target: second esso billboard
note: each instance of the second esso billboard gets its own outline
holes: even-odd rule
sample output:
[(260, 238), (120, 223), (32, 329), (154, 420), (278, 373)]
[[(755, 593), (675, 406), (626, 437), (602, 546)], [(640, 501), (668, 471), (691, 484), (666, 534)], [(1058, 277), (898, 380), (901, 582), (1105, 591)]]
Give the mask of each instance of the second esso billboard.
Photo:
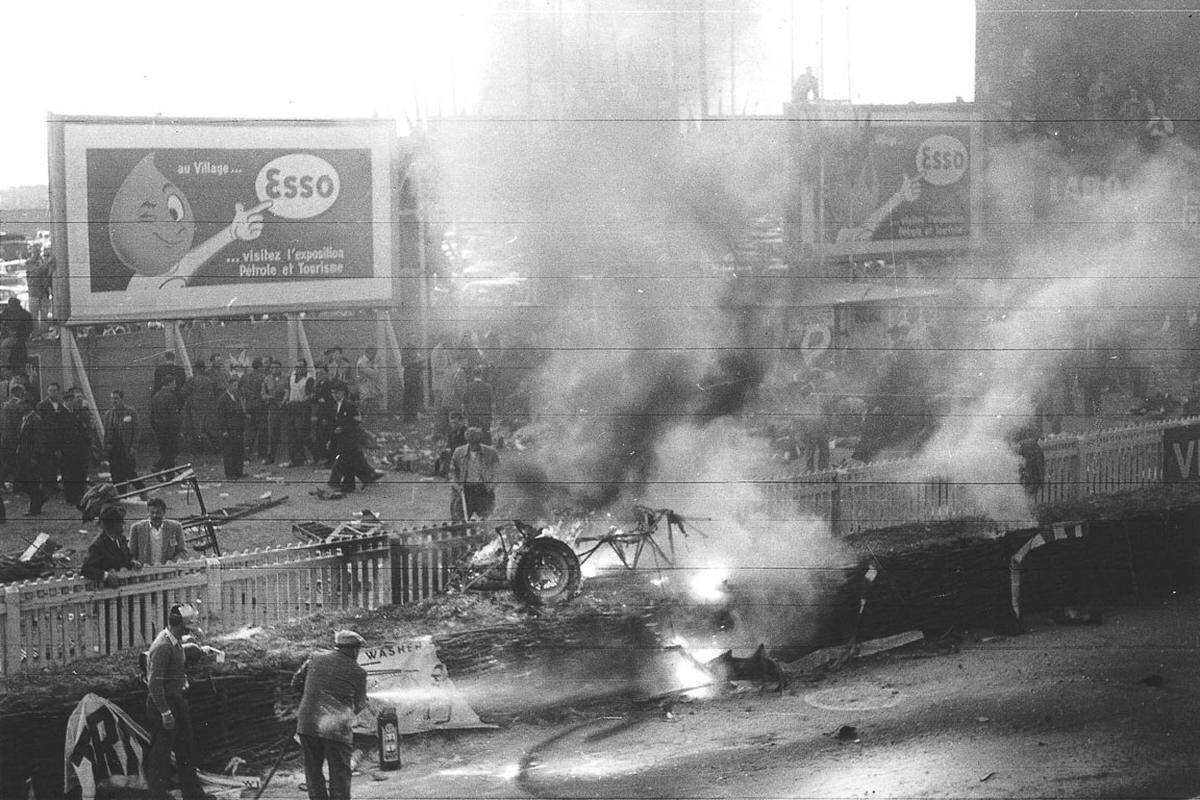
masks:
[(820, 169), (820, 209), (819, 244), (825, 254), (862, 256), (903, 251), (956, 249), (971, 246), (979, 205), (979, 188), (977, 180), (978, 126), (969, 115), (939, 114), (919, 111), (855, 107), (840, 118), (822, 117), (816, 124)]

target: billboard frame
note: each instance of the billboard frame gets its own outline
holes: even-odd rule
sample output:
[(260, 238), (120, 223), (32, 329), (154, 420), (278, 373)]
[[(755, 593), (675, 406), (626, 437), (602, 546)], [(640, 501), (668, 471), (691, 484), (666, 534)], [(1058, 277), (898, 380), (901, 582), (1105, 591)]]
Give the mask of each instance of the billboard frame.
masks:
[[(126, 117), (51, 114), (47, 116), (52, 227), (58, 264), (53, 280), (55, 319), (64, 326), (82, 326), (123, 321), (244, 317), (266, 314), (390, 307), (401, 302), (401, 279), (407, 267), (399, 250), (398, 224), (411, 214), (396, 206), (399, 199), (396, 177), (401, 154), (406, 150), (398, 138), (394, 120), (370, 118), (320, 119), (241, 119), (221, 117)], [(128, 126), (130, 141), (103, 145), (123, 149), (202, 149), (207, 146), (232, 150), (347, 149), (345, 144), (335, 144), (338, 130), (352, 131), (353, 148), (366, 151), (369, 165), (369, 206), (371, 286), (346, 295), (338, 289), (350, 286), (354, 276), (298, 281), (266, 287), (262, 281), (244, 284), (252, 290), (229, 291), (238, 284), (216, 284), (230, 298), (227, 303), (201, 297), (185, 296), (184, 301), (164, 304), (148, 303), (145, 311), (125, 306), (117, 313), (96, 312), (106, 300), (94, 291), (80, 295), (81, 282), (90, 280), (92, 264), (87, 259), (86, 239), (93, 220), (87, 218), (88, 193), (86, 168), (80, 175), (79, 165), (96, 135), (76, 131), (99, 130), (101, 126), (109, 132)], [(176, 144), (147, 143), (135, 136), (137, 127), (152, 130), (161, 139), (169, 132), (185, 132), (194, 140)], [(241, 140), (232, 144), (195, 144), (195, 139), (218, 141), (221, 128), (241, 128)], [(261, 296), (276, 293), (281, 285), (296, 290), (289, 294), (308, 296), (275, 303)], [(310, 132), (324, 144), (301, 143), (300, 132)], [(238, 294), (251, 294), (251, 302), (236, 303)], [(255, 128), (265, 133), (266, 141), (255, 141)], [(82, 262), (74, 271), (72, 262)]]
[[(792, 104), (790, 117), (797, 125), (801, 143), (799, 153), (815, 156), (817, 177), (810, 197), (801, 199), (802, 206), (806, 199), (815, 212), (812, 216), (811, 241), (801, 241), (801, 248), (821, 260), (844, 258), (877, 258), (900, 254), (971, 251), (980, 248), (983, 242), (983, 183), (986, 166), (980, 114), (972, 104), (853, 105), (841, 103)], [(888, 238), (843, 242), (827, 241), (826, 220), (826, 154), (820, 126), (832, 123), (862, 123), (869, 118), (872, 124), (885, 128), (897, 125), (964, 126), (969, 129), (969, 162), (968, 233), (964, 236), (902, 239)]]

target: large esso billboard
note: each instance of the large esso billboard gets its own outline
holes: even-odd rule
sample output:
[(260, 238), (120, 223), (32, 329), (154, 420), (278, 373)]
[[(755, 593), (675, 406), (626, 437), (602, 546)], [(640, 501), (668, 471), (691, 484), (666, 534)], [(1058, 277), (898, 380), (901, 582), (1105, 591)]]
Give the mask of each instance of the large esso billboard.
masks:
[(980, 152), (977, 122), (971, 114), (924, 107), (823, 106), (811, 118), (805, 158), (818, 169), (807, 182), (816, 189), (816, 244), (825, 255), (866, 256), (894, 252), (961, 249), (972, 245), (979, 218), (979, 186)]
[(59, 277), (55, 295), (66, 297), (65, 319), (71, 324), (123, 320), (223, 316), (347, 306), (385, 305), (393, 301), (393, 163), (395, 128), (390, 121), (275, 123), (51, 118), (50, 123), (54, 210), (63, 231), (54, 239), (66, 274)]

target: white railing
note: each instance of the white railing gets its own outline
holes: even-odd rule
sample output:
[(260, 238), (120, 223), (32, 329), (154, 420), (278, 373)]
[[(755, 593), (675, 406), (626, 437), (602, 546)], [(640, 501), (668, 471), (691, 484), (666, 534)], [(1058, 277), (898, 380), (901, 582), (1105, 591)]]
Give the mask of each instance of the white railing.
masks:
[(374, 609), (392, 603), (391, 538), (385, 534), (349, 538), (327, 544), (300, 544), (187, 561), (116, 573), (118, 586), (106, 589), (75, 574), (5, 585), (0, 610), (0, 645), (4, 654), (2, 675), (145, 647), (162, 628), (171, 603), (198, 600), (203, 626), (211, 632), (230, 631), (246, 626), (262, 626), (323, 612), (356, 608)]
[[(829, 521), (834, 535), (901, 524), (983, 515), (983, 510), (971, 486), (935, 473), (927, 463), (911, 458), (765, 481), (761, 489), (774, 516), (809, 514)], [(1044, 458), (1044, 478), (1034, 497), (1036, 504), (1054, 504), (1089, 495), (1110, 494), (1162, 483), (1162, 442), (1164, 429), (1200, 423), (1200, 418), (1193, 417), (1138, 424), (1081, 435), (1053, 435), (1040, 441)]]

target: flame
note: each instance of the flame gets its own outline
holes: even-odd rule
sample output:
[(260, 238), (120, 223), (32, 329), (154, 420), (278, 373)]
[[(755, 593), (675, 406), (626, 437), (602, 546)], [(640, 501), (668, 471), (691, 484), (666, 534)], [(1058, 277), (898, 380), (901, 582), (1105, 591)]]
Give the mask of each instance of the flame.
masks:
[(211, 641), (220, 641), (249, 640), (264, 632), (264, 628), (260, 626), (245, 626), (234, 631), (209, 637)]
[(687, 690), (682, 692), (681, 696), (692, 699), (703, 699), (713, 695), (712, 685), (713, 677), (704, 666), (705, 662), (714, 658), (722, 652), (719, 648), (692, 648), (684, 638), (677, 636), (672, 643), (681, 650), (680, 657), (675, 660), (674, 678), (678, 687)]
[(504, 780), (513, 780), (519, 776), (521, 769), (518, 763), (511, 762), (504, 764), (485, 763), (474, 766), (449, 767), (441, 770), (436, 774), (451, 777), (473, 777), (477, 776), (494, 777)]
[(729, 576), (728, 568), (719, 566), (703, 567), (693, 575), (690, 581), (690, 588), (693, 595), (698, 601), (706, 603), (720, 602), (726, 598), (726, 582)]

